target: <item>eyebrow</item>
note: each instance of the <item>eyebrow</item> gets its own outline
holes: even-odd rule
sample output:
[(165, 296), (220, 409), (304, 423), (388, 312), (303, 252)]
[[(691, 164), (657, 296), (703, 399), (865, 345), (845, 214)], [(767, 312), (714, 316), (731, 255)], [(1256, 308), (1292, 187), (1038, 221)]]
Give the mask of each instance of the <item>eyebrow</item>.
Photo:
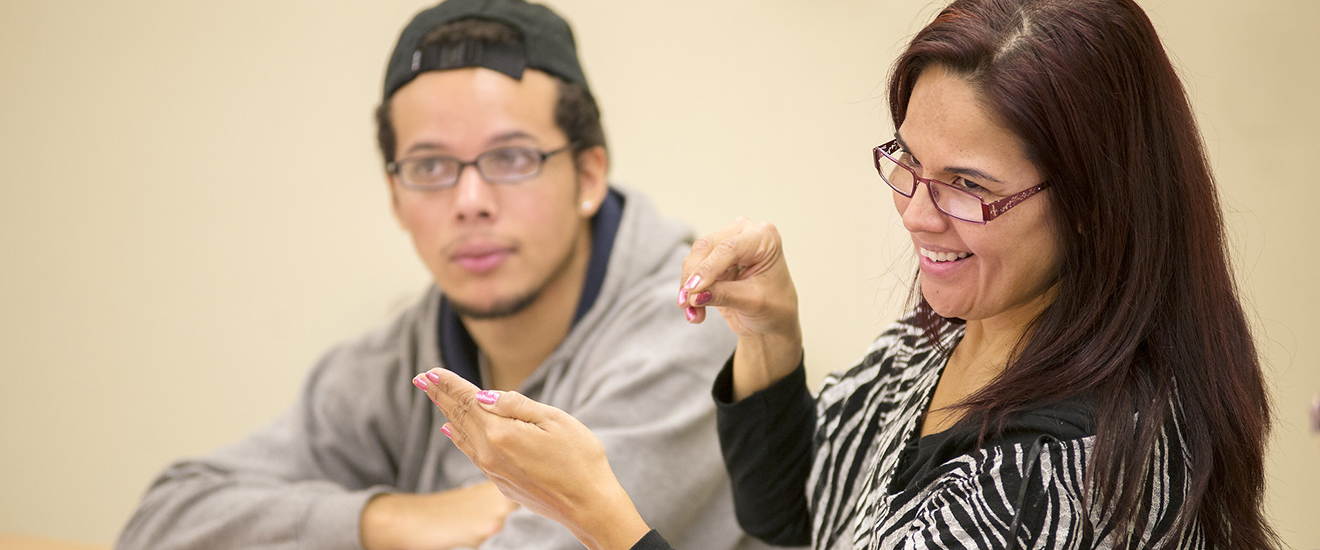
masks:
[[(531, 134), (520, 130), (515, 130), (496, 135), (487, 141), (487, 146), (497, 145), (520, 139), (536, 139)], [(448, 148), (444, 145), (436, 142), (423, 141), (415, 144), (410, 147), (403, 153), (408, 154), (419, 151), (424, 151), (443, 150)]]
[[(952, 167), (945, 167), (943, 171), (964, 176), (968, 176), (972, 179), (985, 180), (1000, 184), (1006, 183), (976, 168), (951, 166)], [(896, 130), (894, 136), (899, 145), (905, 150), (911, 152), (911, 150)]]

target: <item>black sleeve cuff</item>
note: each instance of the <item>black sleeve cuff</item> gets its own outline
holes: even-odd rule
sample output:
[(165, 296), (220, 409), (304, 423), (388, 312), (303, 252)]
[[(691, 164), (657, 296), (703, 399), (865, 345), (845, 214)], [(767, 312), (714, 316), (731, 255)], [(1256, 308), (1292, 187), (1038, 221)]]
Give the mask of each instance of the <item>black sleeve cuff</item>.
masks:
[(804, 364), (800, 362), (797, 368), (786, 377), (736, 403), (732, 402), (732, 356), (717, 376), (712, 392), (717, 407), (717, 422), (722, 451), (733, 489), (736, 517), (746, 532), (770, 544), (785, 546), (805, 545), (810, 542), (810, 517), (806, 499), (806, 485), (810, 472), (813, 434), (815, 421), (814, 400), (807, 388)]
[(653, 529), (632, 546), (630, 550), (673, 550), (673, 548), (657, 531)]

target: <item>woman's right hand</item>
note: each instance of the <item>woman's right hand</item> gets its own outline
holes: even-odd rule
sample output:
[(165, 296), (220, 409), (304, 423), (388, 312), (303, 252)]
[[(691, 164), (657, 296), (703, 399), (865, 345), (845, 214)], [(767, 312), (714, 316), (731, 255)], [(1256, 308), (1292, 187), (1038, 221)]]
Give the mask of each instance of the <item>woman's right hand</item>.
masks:
[(625, 550), (630, 548), (650, 530), (610, 468), (603, 444), (586, 426), (562, 410), (536, 402), (516, 392), (481, 391), (474, 385), (446, 369), (435, 368), (414, 378), (414, 384), (428, 395), (448, 420), (441, 429), (488, 477), (505, 497), (524, 506), (531, 511), (564, 525), (590, 550)]
[(801, 361), (802, 343), (796, 291), (784, 257), (781, 236), (772, 224), (739, 218), (729, 226), (697, 240), (684, 262), (678, 304), (684, 308), (689, 322), (699, 323), (705, 320), (705, 307), (716, 307), (739, 339), (734, 359), (734, 400), (739, 400), (774, 383), (791, 373)]

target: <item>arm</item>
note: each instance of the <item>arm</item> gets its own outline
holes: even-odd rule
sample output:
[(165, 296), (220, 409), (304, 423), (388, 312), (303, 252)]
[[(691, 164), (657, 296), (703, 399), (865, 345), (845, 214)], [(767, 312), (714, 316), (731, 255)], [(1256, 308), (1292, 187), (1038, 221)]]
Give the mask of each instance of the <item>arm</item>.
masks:
[(732, 401), (732, 372), (729, 364), (717, 377), (712, 393), (718, 408), (719, 434), (725, 462), (732, 483), (735, 507), (740, 526), (748, 533), (768, 543), (781, 546), (808, 545), (811, 541), (811, 519), (805, 490), (810, 473), (815, 415), (812, 397), (807, 389), (804, 369), (800, 364), (792, 374), (736, 403)]
[[(374, 506), (412, 497), (412, 504), (425, 504), (434, 525), (444, 524), (434, 518), (470, 518), (478, 506), (465, 507), (466, 516), (444, 512), (446, 495), (392, 495), (397, 483), (395, 465), (405, 441), (424, 427), (412, 417), (414, 409), (430, 415), (429, 406), (412, 406), (422, 399), (402, 382), (407, 379), (397, 364), (351, 345), (331, 352), (311, 371), (297, 403), (277, 420), (238, 442), (205, 457), (179, 462), (165, 471), (150, 488), (120, 537), (118, 548), (250, 548), (265, 549), (299, 547), (360, 549), (360, 519), (369, 500)], [(460, 525), (469, 532), (449, 531), (456, 543), (477, 543), (489, 521)], [(485, 497), (483, 510), (498, 510), (499, 501)], [(477, 487), (455, 491), (452, 496), (481, 492)], [(490, 486), (486, 491), (503, 501)], [(513, 506), (504, 501), (504, 513)]]

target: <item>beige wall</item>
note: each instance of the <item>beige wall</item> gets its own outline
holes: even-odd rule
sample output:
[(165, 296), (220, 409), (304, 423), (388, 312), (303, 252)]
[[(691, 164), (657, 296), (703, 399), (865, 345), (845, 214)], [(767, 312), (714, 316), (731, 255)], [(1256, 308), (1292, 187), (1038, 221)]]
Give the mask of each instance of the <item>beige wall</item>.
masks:
[[(179, 2), (168, 0), (45, 2), (0, 0), (0, 467), (0, 529), (109, 543), (154, 474), (173, 458), (210, 451), (268, 421), (291, 402), (305, 369), (331, 344), (380, 322), (417, 293), (427, 279), (389, 213), (370, 123), (385, 57), (417, 2)], [(901, 41), (934, 11), (921, 1), (564, 1), (555, 3), (575, 22), (587, 70), (602, 104), (613, 151), (615, 180), (651, 193), (664, 209), (709, 232), (739, 215), (774, 221), (780, 226), (799, 288), (813, 379), (851, 362), (898, 310), (914, 257), (867, 155), (887, 133), (880, 94), (884, 73)], [(1270, 461), (1270, 509), (1287, 541), (1298, 548), (1320, 548), (1320, 439), (1305, 432), (1305, 406), (1320, 387), (1317, 320), (1315, 214), (1320, 196), (1313, 168), (1319, 139), (1320, 40), (1310, 27), (1320, 14), (1313, 1), (1146, 0), (1145, 4), (1183, 71), (1220, 178), (1245, 298), (1257, 319), (1276, 397), (1278, 424)]]

